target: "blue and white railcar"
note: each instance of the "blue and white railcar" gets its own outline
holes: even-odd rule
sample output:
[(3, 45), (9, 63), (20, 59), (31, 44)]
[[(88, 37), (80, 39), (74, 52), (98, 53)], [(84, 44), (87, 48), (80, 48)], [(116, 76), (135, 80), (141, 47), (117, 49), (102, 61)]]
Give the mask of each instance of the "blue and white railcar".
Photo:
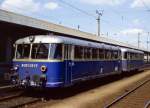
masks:
[(13, 60), (13, 62), (14, 70), (18, 73), (18, 77), (16, 80), (17, 83), (24, 86), (32, 86), (37, 87), (41, 86), (48, 87), (62, 87), (71, 85), (82, 80), (88, 80), (94, 78), (100, 77), (113, 74), (117, 74), (121, 73), (121, 51), (119, 47), (112, 46), (103, 44), (101, 43), (97, 43), (89, 41), (58, 36), (45, 35), (43, 36), (32, 36), (17, 40), (15, 44), (15, 56)]
[(127, 71), (130, 72), (128, 71), (138, 70), (142, 68), (144, 64), (144, 52), (136, 50), (125, 48), (121, 48), (122, 60), (122, 71), (127, 72)]

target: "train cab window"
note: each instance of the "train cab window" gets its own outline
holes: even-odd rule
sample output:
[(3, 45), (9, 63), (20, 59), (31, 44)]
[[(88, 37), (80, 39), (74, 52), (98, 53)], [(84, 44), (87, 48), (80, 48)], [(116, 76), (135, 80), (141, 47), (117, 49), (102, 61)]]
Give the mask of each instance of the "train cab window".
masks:
[(17, 45), (16, 58), (18, 59), (22, 59), (29, 58), (30, 52), (30, 44), (19, 44)]
[(50, 44), (50, 53), (49, 58), (52, 59), (62, 59), (62, 44)]
[(75, 55), (75, 59), (82, 59), (83, 57), (84, 52), (83, 54), (83, 52), (84, 50), (82, 46), (75, 46), (75, 52), (74, 50), (75, 54), (74, 57)]
[(48, 57), (49, 48), (49, 44), (37, 43), (39, 44), (34, 44), (32, 45), (31, 58), (34, 59), (47, 59)]

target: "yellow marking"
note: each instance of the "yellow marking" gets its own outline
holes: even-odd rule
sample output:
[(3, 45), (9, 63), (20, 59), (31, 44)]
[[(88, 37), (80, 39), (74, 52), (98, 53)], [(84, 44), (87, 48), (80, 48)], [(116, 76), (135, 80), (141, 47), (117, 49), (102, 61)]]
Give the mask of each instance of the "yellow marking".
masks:
[(76, 59), (72, 61), (74, 61), (80, 62), (81, 61), (86, 61), (84, 62), (89, 61), (118, 61), (120, 59), (112, 59), (114, 60), (108, 59), (92, 59), (94, 60), (90, 59)]
[(13, 61), (22, 62), (63, 62), (65, 60), (57, 60), (49, 59), (45, 60), (41, 59), (13, 59)]

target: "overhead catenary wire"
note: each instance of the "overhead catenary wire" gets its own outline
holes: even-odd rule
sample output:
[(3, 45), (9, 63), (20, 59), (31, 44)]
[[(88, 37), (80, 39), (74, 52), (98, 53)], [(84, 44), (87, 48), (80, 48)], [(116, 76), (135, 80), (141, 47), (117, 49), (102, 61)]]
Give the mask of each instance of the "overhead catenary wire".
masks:
[(150, 11), (150, 9), (147, 5), (143, 0), (141, 0), (142, 3), (147, 10), (148, 11)]
[(90, 13), (88, 13), (88, 12), (76, 7), (76, 6), (73, 5), (63, 0), (59, 0), (60, 2), (66, 5), (67, 5), (72, 8), (78, 11), (87, 15), (91, 17), (96, 18), (96, 16)]
[[(89, 12), (77, 7), (73, 4), (73, 6), (69, 1), (69, 3), (64, 0), (57, 0), (59, 1), (63, 1), (63, 4), (67, 5), (71, 8), (75, 8), (73, 9), (75, 10), (85, 14), (90, 17), (94, 19), (96, 19), (96, 15), (95, 15), (91, 13), (89, 13)], [(49, 16), (50, 17), (54, 20), (57, 19), (56, 16), (52, 16), (51, 14), (45, 14), (42, 12), (37, 12), (39, 13), (32, 11), (30, 11), (31, 14), (32, 12), (32, 15), (36, 15), (33, 17), (37, 16), (41, 19), (46, 19), (47, 21)], [(115, 30), (119, 30), (120, 32), (120, 29), (122, 26), (118, 24), (115, 24), (111, 22), (106, 19), (102, 19), (104, 18), (100, 19), (103, 21), (101, 22), (109, 25), (114, 27), (110, 27), (109, 29)], [(16, 8), (21, 11), (21, 10), (24, 11), (25, 11), (26, 15), (28, 13), (30, 13), (26, 11), (26, 9), (12, 5), (8, 4), (6, 5), (14, 7)], [(60, 24), (63, 22), (60, 20), (57, 22)], [(119, 16), (119, 12), (116, 11), (116, 15), (118, 13)], [(48, 18), (43, 18), (46, 17)], [(109, 34), (111, 34), (110, 32)], [(79, 30), (79, 27), (78, 28)]]
[[(84, 10), (77, 7), (72, 4), (67, 2), (64, 0), (58, 0), (60, 1), (64, 4), (70, 7), (71, 8), (73, 8), (75, 10), (85, 14), (90, 17), (94, 19), (97, 19), (97, 16)], [(113, 26), (114, 27), (109, 29), (113, 29), (120, 30), (120, 29), (122, 26), (118, 24), (115, 24), (111, 22), (106, 19), (101, 18), (103, 19), (101, 19), (103, 24), (104, 22), (105, 24)], [(46, 14), (39, 12), (41, 13), (38, 13), (30, 11), (30, 13), (33, 13), (31, 14), (38, 16), (36, 15), (40, 16), (38, 15), (42, 16), (49, 17), (50, 14)], [(12, 6), (20, 10), (26, 11), (25, 10), (25, 9), (15, 6), (8, 4), (6, 5), (11, 6)], [(51, 15), (50, 17), (54, 19), (55, 19), (57, 18)], [(58, 22), (59, 22), (63, 22), (59, 20)], [(62, 23), (58, 23), (60, 24)]]
[[(58, 0), (65, 5), (66, 5), (75, 10), (86, 15), (95, 19), (97, 19), (97, 15), (96, 17), (95, 15), (88, 12), (82, 9), (75, 6), (74, 5), (63, 0)], [(111, 22), (107, 20), (101, 19), (103, 22), (109, 25), (115, 26), (117, 30), (118, 28), (120, 31), (120, 27), (123, 27), (115, 24), (112, 24)], [(114, 28), (113, 27), (113, 29), (114, 29)]]

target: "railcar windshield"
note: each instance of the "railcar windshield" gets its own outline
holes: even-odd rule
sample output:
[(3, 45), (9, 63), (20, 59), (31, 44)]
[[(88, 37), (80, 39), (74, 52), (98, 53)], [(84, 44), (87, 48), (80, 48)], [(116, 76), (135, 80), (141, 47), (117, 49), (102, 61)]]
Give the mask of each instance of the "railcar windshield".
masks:
[[(47, 58), (54, 59), (62, 59), (63, 55), (62, 57), (63, 53), (62, 55), (62, 44), (57, 44), (51, 43), (53, 44), (41, 43), (35, 43), (31, 44), (19, 44), (15, 47), (17, 47), (16, 50), (17, 48), (16, 55), (16, 59), (30, 59), (28, 58), (35, 59), (49, 59)], [(31, 51), (31, 56), (30, 54)]]
[(19, 59), (24, 59), (29, 58), (30, 52), (30, 44), (18, 44), (17, 47), (16, 58)]
[(45, 44), (42, 43), (38, 44), (34, 44), (32, 45), (31, 58), (34, 59), (47, 59), (48, 57), (49, 48), (49, 44)]

